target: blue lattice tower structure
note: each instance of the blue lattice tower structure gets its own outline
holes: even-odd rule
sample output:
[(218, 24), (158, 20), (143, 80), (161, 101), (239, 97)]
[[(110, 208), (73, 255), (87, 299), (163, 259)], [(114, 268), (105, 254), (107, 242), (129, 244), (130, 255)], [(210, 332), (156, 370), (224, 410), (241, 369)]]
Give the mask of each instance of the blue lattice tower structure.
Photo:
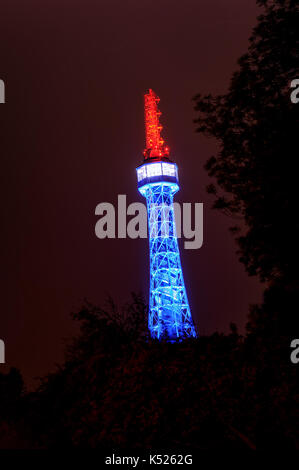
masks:
[(169, 148), (165, 146), (160, 134), (162, 127), (159, 122), (160, 113), (157, 104), (160, 100), (153, 91), (149, 90), (145, 97), (146, 148), (144, 152), (144, 163), (137, 168), (138, 190), (146, 198), (148, 217), (148, 228), (150, 255), (150, 282), (148, 327), (152, 338), (174, 341), (196, 336), (184, 282), (176, 231), (173, 201), (173, 196), (179, 189), (177, 165), (169, 159)]

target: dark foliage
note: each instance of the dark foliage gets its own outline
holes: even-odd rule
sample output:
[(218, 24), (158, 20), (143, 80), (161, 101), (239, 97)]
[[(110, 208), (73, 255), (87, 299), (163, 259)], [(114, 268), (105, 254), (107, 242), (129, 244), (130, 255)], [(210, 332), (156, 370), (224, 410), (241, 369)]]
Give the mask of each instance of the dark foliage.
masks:
[(266, 5), (266, 12), (259, 17), (259, 22), (252, 35), (248, 52), (239, 59), (239, 69), (233, 76), (228, 94), (218, 96), (195, 96), (197, 116), (197, 131), (216, 138), (220, 145), (219, 155), (210, 158), (206, 165), (209, 174), (217, 180), (218, 186), (224, 190), (224, 194), (219, 193), (212, 184), (207, 190), (216, 194), (215, 207), (226, 211), (233, 215), (242, 215), (248, 228), (246, 234), (238, 238), (240, 249), (241, 259), (250, 274), (259, 274), (262, 280), (271, 280), (297, 274), (298, 260), (297, 256), (298, 224), (297, 214), (298, 192), (297, 156), (296, 151), (298, 147), (297, 136), (299, 121), (299, 107), (290, 102), (290, 81), (299, 76), (299, 9), (298, 2), (288, 0), (276, 2), (260, 2)]
[[(257, 342), (256, 335), (248, 335), (245, 339), (239, 335), (235, 326), (231, 325), (231, 333), (226, 336), (219, 334), (179, 343), (172, 343), (152, 341), (144, 336), (143, 323), (147, 312), (141, 297), (134, 296), (132, 304), (126, 307), (126, 321), (121, 320), (115, 305), (111, 303), (107, 310), (87, 304), (73, 317), (81, 323), (81, 333), (68, 349), (65, 363), (54, 373), (45, 378), (35, 393), (23, 394), (19, 375), (13, 371), (7, 376), (0, 376), (1, 387), (5, 380), (0, 441), (0, 447), (59, 448), (77, 447), (88, 448), (104, 447), (149, 449), (154, 448), (243, 449), (267, 448), (278, 442), (282, 449), (294, 448), (299, 445), (296, 435), (298, 419), (294, 413), (296, 398), (295, 367), (289, 362), (289, 351), (285, 351), (282, 357), (280, 346), (271, 358), (265, 348)], [(5, 406), (12, 402), (18, 405), (14, 410)]]
[[(299, 106), (290, 101), (290, 82), (299, 76), (299, 6), (297, 1), (290, 0), (270, 1), (257, 1), (265, 8), (259, 19), (251, 37), (248, 52), (239, 59), (239, 69), (233, 75), (228, 93), (216, 97), (199, 95), (195, 97), (197, 116), (197, 131), (217, 139), (220, 149), (218, 155), (211, 157), (205, 165), (210, 176), (216, 179), (218, 188), (211, 183), (207, 189), (216, 196), (214, 207), (245, 222), (245, 231), (243, 223), (231, 228), (237, 238), (240, 258), (250, 275), (257, 275), (271, 287), (265, 298), (266, 307), (262, 315), (273, 312), (272, 323), (276, 322), (275, 328), (287, 330), (290, 335), (296, 332), (296, 318), (299, 307), (298, 246), (299, 232), (298, 213), (298, 176), (297, 167), (299, 115)], [(251, 330), (256, 324), (256, 309), (251, 316)]]

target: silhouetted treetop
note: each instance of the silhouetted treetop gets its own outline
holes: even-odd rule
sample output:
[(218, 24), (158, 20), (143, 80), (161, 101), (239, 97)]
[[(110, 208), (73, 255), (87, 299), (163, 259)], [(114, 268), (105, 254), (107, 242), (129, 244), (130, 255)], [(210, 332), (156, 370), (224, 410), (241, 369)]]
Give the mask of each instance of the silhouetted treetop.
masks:
[(299, 2), (287, 1), (258, 1), (264, 9), (250, 39), (248, 52), (238, 60), (239, 69), (233, 74), (228, 92), (222, 95), (198, 95), (194, 97), (195, 103), (197, 132), (216, 138), (220, 148), (219, 153), (208, 160), (205, 166), (210, 176), (216, 179), (217, 188), (212, 182), (207, 189), (216, 197), (214, 207), (232, 215), (244, 218), (246, 225), (246, 232), (240, 234), (238, 225), (231, 229), (237, 236), (239, 247), (240, 260), (244, 263), (249, 274), (258, 274), (262, 280), (268, 281), (297, 276), (298, 252), (297, 245), (299, 226), (297, 215), (298, 183), (297, 167), (299, 112), (299, 106), (292, 103), (290, 99), (290, 81), (299, 76)]

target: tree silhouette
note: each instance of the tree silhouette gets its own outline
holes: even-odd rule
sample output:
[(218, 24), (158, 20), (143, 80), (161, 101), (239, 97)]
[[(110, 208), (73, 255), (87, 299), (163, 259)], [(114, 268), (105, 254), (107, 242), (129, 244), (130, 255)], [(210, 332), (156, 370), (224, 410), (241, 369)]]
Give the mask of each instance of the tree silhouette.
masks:
[(71, 448), (139, 448), (143, 450), (155, 448), (208, 450), (215, 449), (264, 449), (276, 445), (284, 449), (299, 447), (297, 416), (294, 412), (297, 394), (295, 369), (289, 361), (287, 367), (275, 356), (273, 361), (266, 351), (262, 354), (256, 346), (256, 336), (251, 334), (244, 338), (239, 335), (235, 325), (231, 325), (231, 334), (225, 335), (216, 333), (210, 336), (191, 339), (176, 343), (152, 340), (141, 334), (142, 328), (132, 329), (132, 319), (139, 317), (136, 325), (142, 324), (146, 318), (146, 308), (140, 296), (133, 296), (133, 300), (124, 307), (127, 314), (122, 319), (119, 310), (110, 299), (105, 308), (96, 307), (87, 302), (73, 317), (80, 323), (80, 333), (68, 347), (64, 363), (42, 380), (36, 392), (23, 393), (19, 374), (13, 371), (7, 375), (0, 375), (0, 389), (7, 405), (0, 426), (0, 448)]
[[(292, 309), (285, 313), (290, 332), (294, 326), (292, 319), (299, 306), (298, 295), (299, 280), (298, 275), (298, 248), (299, 226), (297, 214), (298, 209), (297, 138), (299, 123), (299, 107), (290, 101), (290, 82), (299, 75), (299, 7), (297, 1), (289, 0), (264, 1), (258, 0), (258, 4), (264, 6), (264, 11), (258, 18), (258, 23), (252, 34), (248, 51), (238, 60), (239, 68), (233, 75), (229, 89), (226, 94), (213, 97), (197, 95), (194, 99), (197, 116), (195, 120), (198, 132), (216, 138), (220, 146), (219, 153), (209, 159), (205, 166), (210, 176), (216, 179), (218, 188), (213, 184), (208, 185), (208, 192), (215, 194), (214, 207), (244, 221), (246, 225), (238, 224), (231, 228), (238, 242), (240, 259), (250, 275), (256, 275), (273, 287), (266, 300), (274, 307), (277, 302), (289, 309), (289, 295), (295, 303)], [(251, 321), (256, 317), (253, 313)]]

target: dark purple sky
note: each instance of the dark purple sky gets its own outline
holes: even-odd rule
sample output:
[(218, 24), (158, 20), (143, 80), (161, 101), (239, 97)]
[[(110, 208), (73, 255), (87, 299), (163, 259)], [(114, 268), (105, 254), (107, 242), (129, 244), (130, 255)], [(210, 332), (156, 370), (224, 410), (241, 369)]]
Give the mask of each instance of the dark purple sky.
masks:
[(202, 166), (215, 150), (215, 144), (195, 133), (192, 97), (197, 93), (220, 93), (226, 91), (238, 57), (246, 51), (250, 32), (256, 21), (258, 10), (253, 0), (184, 0), (135, 1), (97, 0), (31, 0), (25, 1), (6, 0), (1, 2), (0, 31), (0, 77), (6, 84), (6, 105), (0, 105), (2, 178), (2, 310), (0, 320), (0, 338), (5, 339), (7, 364), (20, 367), (31, 385), (32, 377), (47, 373), (63, 358), (63, 339), (74, 335), (75, 329), (69, 312), (79, 308), (84, 297), (100, 305), (108, 291), (119, 302), (127, 301), (131, 291), (148, 290), (148, 240), (100, 240), (95, 237), (94, 228), (97, 218), (93, 213), (97, 204), (104, 201), (116, 203), (118, 194), (126, 194), (128, 202), (143, 201), (137, 190), (135, 167), (140, 163), (144, 146), (143, 92), (152, 87), (161, 98), (163, 134), (179, 167), (181, 190), (175, 198), (180, 202), (204, 202), (204, 246), (199, 250), (182, 250), (182, 263), (192, 311), (202, 333), (227, 330), (231, 320), (244, 327), (249, 304), (260, 300), (262, 288), (255, 279), (247, 276), (235, 253), (236, 246), (227, 228), (235, 223), (211, 208), (212, 198), (206, 194), (205, 187), (210, 182)]

